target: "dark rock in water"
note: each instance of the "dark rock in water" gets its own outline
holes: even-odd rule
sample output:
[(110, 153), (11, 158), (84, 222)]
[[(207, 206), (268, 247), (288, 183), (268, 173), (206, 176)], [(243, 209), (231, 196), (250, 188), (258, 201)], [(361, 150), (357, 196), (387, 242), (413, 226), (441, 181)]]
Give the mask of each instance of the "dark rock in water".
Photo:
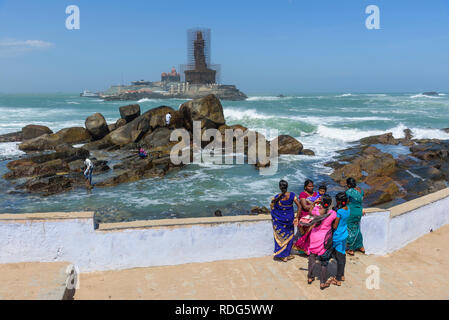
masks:
[(129, 105), (120, 107), (119, 109), (121, 118), (123, 119), (128, 123), (132, 121), (141, 115), (141, 112), (140, 105), (136, 104), (132, 104), (134, 105)]
[(79, 160), (83, 161), (90, 153), (86, 150), (81, 148), (79, 149), (73, 148), (66, 151), (52, 153), (33, 156), (23, 159), (12, 161), (7, 164), (7, 168), (12, 171), (5, 174), (4, 178), (9, 180), (26, 177), (39, 176), (53, 174), (53, 175), (66, 173), (71, 170), (69, 164), (74, 161)]
[(43, 196), (47, 196), (61, 193), (69, 191), (77, 187), (84, 187), (85, 183), (84, 179), (80, 174), (72, 176), (68, 175), (62, 175), (37, 177), (29, 180), (23, 185), (17, 187), (24, 189), (29, 192), (42, 194)]
[(222, 212), (220, 210), (216, 210), (214, 214), (215, 217), (221, 217), (222, 216)]
[(275, 143), (277, 140), (278, 146), (278, 154), (289, 154), (298, 155), (303, 149), (303, 145), (299, 141), (292, 137), (288, 135), (280, 135), (271, 142), (271, 143)]
[(201, 128), (217, 128), (221, 125), (225, 124), (225, 120), (221, 103), (219, 99), (214, 95), (209, 95), (202, 98), (189, 101), (181, 105), (179, 110), (184, 120), (184, 126), (186, 129), (191, 131), (193, 128), (193, 121), (201, 121)]
[(85, 121), (85, 127), (92, 137), (93, 140), (97, 140), (101, 139), (106, 136), (109, 132), (109, 128), (105, 119), (103, 115), (99, 113), (95, 113), (87, 118)]
[(447, 160), (449, 152), (449, 140), (435, 141), (428, 141), (418, 140), (419, 144), (412, 146), (410, 150), (413, 156), (417, 158), (425, 161), (438, 160)]
[(388, 144), (395, 145), (399, 144), (399, 141), (393, 137), (392, 132), (384, 134), (375, 136), (373, 136), (367, 137), (359, 140), (362, 145), (381, 144)]
[(368, 176), (364, 181), (365, 184), (369, 185), (370, 189), (366, 190), (366, 196), (370, 198), (370, 195), (375, 194), (374, 199), (370, 203), (371, 205), (375, 205), (391, 201), (398, 197), (401, 193), (400, 189), (397, 183), (390, 178), (385, 176), (380, 177), (376, 176)]
[(254, 206), (256, 207), (252, 207), (250, 211), (252, 215), (253, 214), (257, 215), (260, 214), (269, 214), (272, 212), (266, 207), (262, 207)]
[(361, 155), (356, 156), (349, 164), (346, 164), (336, 169), (331, 175), (333, 179), (342, 185), (345, 185), (347, 177), (352, 177), (357, 180), (361, 180), (363, 176), (362, 171), (366, 171), (368, 176), (388, 176), (394, 173), (397, 169), (396, 162), (392, 155), (382, 152), (374, 147), (368, 147), (363, 150)]
[(172, 131), (170, 129), (163, 127), (165, 128), (158, 128), (154, 131), (147, 135), (142, 139), (142, 145), (148, 148), (161, 147), (159, 146), (167, 145), (170, 141), (170, 136)]
[(33, 151), (54, 150), (56, 146), (66, 143), (67, 144), (73, 144), (86, 142), (90, 140), (91, 136), (88, 131), (84, 128), (80, 127), (73, 127), (69, 128), (63, 129), (53, 134), (45, 134), (40, 136), (23, 142), (19, 145), (19, 149), (23, 151)]
[(303, 149), (300, 153), (301, 155), (314, 156), (315, 156), (315, 152), (313, 150), (307, 149)]
[(41, 136), (45, 134), (51, 134), (54, 132), (48, 128), (48, 127), (40, 125), (28, 125), (22, 128), (22, 136), (23, 140), (27, 140), (35, 138)]
[(18, 142), (22, 141), (22, 133), (21, 131), (19, 132), (15, 132), (2, 135), (0, 135), (0, 143), (9, 142)]
[(442, 129), (441, 130), (447, 133), (449, 133), (449, 128), (444, 128)]
[(436, 92), (432, 91), (434, 92), (423, 92), (422, 95), (429, 96), (439, 96), (438, 92)]
[(407, 140), (411, 140), (413, 137), (412, 131), (411, 130), (407, 128), (408, 129), (404, 129), (403, 131), (405, 136), (404, 139)]

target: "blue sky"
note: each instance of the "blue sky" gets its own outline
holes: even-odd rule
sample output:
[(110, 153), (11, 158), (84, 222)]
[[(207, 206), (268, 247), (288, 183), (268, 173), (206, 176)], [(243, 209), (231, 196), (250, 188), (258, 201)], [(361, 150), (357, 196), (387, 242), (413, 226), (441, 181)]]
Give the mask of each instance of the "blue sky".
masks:
[[(186, 62), (186, 29), (193, 27), (207, 27), (212, 29), (212, 62), (222, 64), (222, 83), (235, 84), (246, 93), (383, 92), (419, 92), (433, 90), (449, 92), (449, 0), (443, 0), (381, 0), (318, 0), (225, 0), (166, 0), (162, 1), (48, 0), (44, 1), (24, 0), (0, 0), (0, 92), (79, 92), (84, 89), (101, 90), (112, 84), (120, 84), (122, 71), (126, 82), (140, 79), (158, 80), (161, 73)], [(81, 29), (69, 31), (65, 27), (66, 14), (64, 9), (69, 5), (78, 5), (81, 12)], [(380, 30), (368, 30), (365, 26), (365, 7), (376, 4), (380, 9)]]

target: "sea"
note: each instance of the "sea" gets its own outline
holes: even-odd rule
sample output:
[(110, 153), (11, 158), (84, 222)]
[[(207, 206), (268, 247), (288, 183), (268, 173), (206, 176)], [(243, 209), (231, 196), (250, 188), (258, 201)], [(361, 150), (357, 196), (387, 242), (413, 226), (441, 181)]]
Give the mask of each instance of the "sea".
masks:
[[(66, 193), (45, 197), (39, 195), (14, 193), (15, 183), (0, 178), (0, 213), (63, 212), (91, 210), (116, 214), (127, 220), (157, 219), (213, 216), (217, 209), (224, 215), (237, 215), (248, 214), (253, 206), (268, 206), (272, 196), (277, 193), (279, 180), (284, 178), (289, 184), (289, 190), (298, 193), (302, 191), (305, 179), (312, 179), (316, 184), (327, 183), (331, 193), (339, 189), (328, 176), (333, 170), (323, 165), (337, 156), (337, 151), (350, 147), (360, 138), (391, 132), (397, 139), (404, 136), (403, 129), (410, 128), (415, 138), (449, 139), (449, 134), (439, 129), (449, 127), (449, 93), (431, 97), (416, 93), (402, 93), (398, 94), (384, 93), (371, 94), (351, 93), (328, 94), (299, 94), (283, 97), (272, 95), (250, 96), (246, 101), (222, 101), (227, 125), (239, 124), (265, 134), (271, 140), (276, 133), (293, 136), (303, 144), (304, 148), (313, 150), (316, 156), (294, 155), (281, 155), (277, 172), (270, 176), (260, 175), (254, 165), (247, 164), (221, 165), (209, 163), (191, 164), (162, 178), (147, 179), (110, 188), (95, 188), (90, 191), (79, 189)], [(29, 124), (46, 125), (55, 132), (63, 128), (84, 125), (85, 119), (93, 113), (100, 112), (110, 124), (120, 118), (119, 107), (131, 103), (139, 103), (143, 112), (165, 104), (176, 109), (186, 100), (173, 99), (165, 100), (144, 99), (139, 101), (120, 102), (116, 101), (108, 102), (95, 98), (84, 98), (76, 94), (0, 94), (0, 134), (14, 132)], [(7, 172), (6, 163), (24, 156), (15, 143), (0, 143), (0, 176)], [(93, 183), (99, 178), (94, 176)]]

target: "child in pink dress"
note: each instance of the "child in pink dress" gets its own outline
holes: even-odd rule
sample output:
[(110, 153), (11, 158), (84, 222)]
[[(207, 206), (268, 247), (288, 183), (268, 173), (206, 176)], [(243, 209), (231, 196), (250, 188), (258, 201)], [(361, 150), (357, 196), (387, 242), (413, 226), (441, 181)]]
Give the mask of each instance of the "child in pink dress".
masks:
[[(327, 267), (333, 250), (331, 240), (332, 242), (332, 224), (336, 217), (336, 212), (330, 209), (332, 202), (332, 198), (327, 194), (322, 197), (322, 207), (318, 209), (320, 215), (328, 217), (316, 224), (310, 232), (308, 249), (310, 254), (308, 264), (308, 283), (310, 284), (314, 281), (313, 270), (317, 258), (319, 259), (321, 264), (320, 287), (322, 289), (329, 287), (330, 283), (328, 280), (328, 276)], [(330, 242), (330, 248), (328, 247)]]

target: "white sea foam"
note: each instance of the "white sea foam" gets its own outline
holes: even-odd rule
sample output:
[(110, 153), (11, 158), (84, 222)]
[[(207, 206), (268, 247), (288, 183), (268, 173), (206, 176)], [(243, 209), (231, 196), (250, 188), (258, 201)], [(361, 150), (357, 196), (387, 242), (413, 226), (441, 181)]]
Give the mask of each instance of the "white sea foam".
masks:
[(68, 100), (67, 104), (72, 104), (79, 105), (80, 103), (79, 102), (69, 101)]
[(346, 94), (337, 95), (336, 97), (349, 97), (354, 95), (350, 93), (346, 93)]
[(439, 98), (438, 96), (434, 96), (419, 94), (415, 95), (409, 97), (413, 99), (422, 98), (427, 98), (434, 99)]
[(0, 159), (10, 158), (13, 157), (17, 157), (25, 153), (18, 148), (18, 142), (7, 142), (5, 143), (0, 143)]
[(137, 101), (138, 103), (153, 102), (158, 100), (156, 99), (154, 99), (144, 98)]
[(290, 99), (295, 98), (303, 98), (301, 97), (286, 97), (268, 96), (252, 96), (254, 97), (249, 97), (245, 100), (248, 101), (273, 101)]
[[(379, 135), (384, 134), (391, 131), (395, 139), (404, 138), (405, 134), (404, 134), (403, 130), (407, 128), (404, 124), (400, 123), (399, 125), (390, 129), (384, 130), (369, 130), (351, 129), (347, 129), (327, 127), (322, 125), (318, 126), (317, 133), (319, 136), (335, 140), (340, 140), (346, 142), (353, 142), (369, 136)], [(439, 129), (414, 128), (410, 128), (412, 132), (414, 138), (419, 139), (449, 139), (449, 134)]]

